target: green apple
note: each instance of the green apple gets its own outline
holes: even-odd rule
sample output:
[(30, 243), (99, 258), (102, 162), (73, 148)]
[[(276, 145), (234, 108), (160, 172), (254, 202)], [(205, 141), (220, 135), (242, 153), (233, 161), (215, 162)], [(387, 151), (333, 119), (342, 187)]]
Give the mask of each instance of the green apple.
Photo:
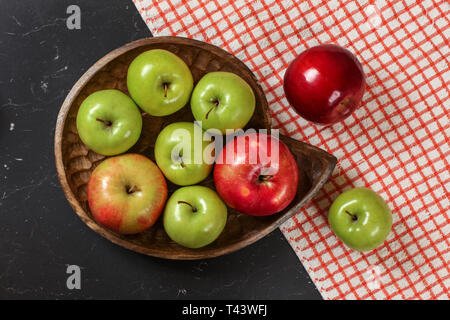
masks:
[(193, 115), (196, 120), (202, 122), (202, 127), (206, 130), (214, 128), (220, 130), (224, 135), (227, 129), (239, 129), (244, 127), (250, 120), (255, 110), (255, 97), (251, 87), (248, 83), (236, 74), (227, 72), (211, 72), (202, 77), (195, 87), (190, 102)]
[(354, 188), (339, 195), (332, 204), (329, 210), (328, 220), (331, 227), (335, 234), (349, 247), (355, 250), (362, 251), (368, 251), (376, 248), (384, 242), (391, 230), (392, 224), (392, 214), (386, 202), (376, 193), (370, 189), (362, 188)]
[(106, 159), (95, 168), (90, 177), (87, 189), (88, 201), (92, 214), (96, 221), (112, 230), (122, 234), (133, 234), (141, 232), (152, 226), (157, 220), (164, 208), (168, 193), (165, 179), (161, 172), (154, 162), (144, 156), (137, 154), (126, 154)]
[(195, 184), (203, 180), (210, 174), (213, 164), (213, 159), (207, 159), (203, 156), (209, 144), (207, 141), (203, 141), (203, 132), (201, 128), (193, 123), (187, 122), (173, 123), (165, 127), (159, 134), (156, 140), (154, 149), (156, 162), (167, 179), (173, 183), (179, 185), (190, 185)]
[(190, 70), (183, 60), (174, 54), (166, 50), (160, 49), (154, 49), (143, 53), (136, 57), (132, 62), (129, 67), (127, 75), (127, 85), (130, 95), (139, 106), (150, 115), (157, 116), (165, 116), (173, 113), (179, 110), (188, 103), (193, 87), (193, 78)]
[(190, 248), (199, 248), (207, 245), (216, 240), (223, 230), (227, 220), (227, 208), (216, 192), (209, 188), (202, 186), (190, 186), (180, 188), (172, 194), (168, 201), (164, 212), (163, 221), (164, 227), (166, 232), (171, 239), (181, 245)]
[(142, 128), (142, 118), (139, 109), (130, 97), (118, 90), (110, 89), (112, 90), (103, 90), (95, 92), (88, 96), (82, 103), (77, 114), (76, 124), (79, 135), (84, 144), (97, 153), (108, 156), (117, 155), (125, 152), (137, 142), (140, 136)]

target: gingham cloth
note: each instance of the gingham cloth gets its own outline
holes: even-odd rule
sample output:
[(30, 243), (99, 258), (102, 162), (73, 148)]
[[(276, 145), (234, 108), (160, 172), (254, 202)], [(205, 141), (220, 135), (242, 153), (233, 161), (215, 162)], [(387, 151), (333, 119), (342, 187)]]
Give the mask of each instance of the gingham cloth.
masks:
[[(232, 53), (247, 64), (259, 80), (267, 96), (274, 124), (283, 133), (326, 150), (338, 158), (338, 165), (330, 180), (312, 202), (280, 228), (324, 298), (329, 299), (449, 299), (449, 191), (450, 187), (449, 166), (449, 81), (449, 4), (445, 1), (400, 0), (396, 1), (276, 1), (272, 0), (244, 1), (222, 0), (205, 1), (193, 0), (133, 0), (154, 36), (173, 35), (194, 38), (214, 44)], [(298, 116), (285, 99), (282, 84), (283, 75), (289, 63), (305, 49), (322, 43), (336, 43), (352, 51), (361, 62), (367, 77), (367, 87), (361, 107), (343, 122), (326, 128), (309, 123)], [(328, 225), (326, 215), (330, 204), (340, 193), (354, 187), (368, 187), (379, 193), (389, 204), (393, 214), (393, 228), (388, 240), (379, 248), (367, 253), (360, 253), (347, 248), (335, 236)]]

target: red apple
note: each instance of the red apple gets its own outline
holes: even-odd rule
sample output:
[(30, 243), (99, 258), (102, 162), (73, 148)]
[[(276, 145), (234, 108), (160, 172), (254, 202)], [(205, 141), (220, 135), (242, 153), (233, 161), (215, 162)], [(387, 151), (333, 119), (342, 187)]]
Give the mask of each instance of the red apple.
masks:
[(133, 234), (141, 232), (152, 226), (161, 214), (167, 198), (167, 185), (162, 173), (153, 161), (143, 156), (136, 154), (127, 154), (106, 159), (93, 171), (88, 183), (88, 203), (94, 218), (99, 223), (112, 230), (122, 234)]
[(356, 108), (360, 106), (366, 85), (364, 72), (360, 63), (350, 51), (334, 44), (326, 44), (310, 48), (301, 53), (289, 66), (284, 76), (284, 91), (287, 99), (301, 117), (316, 123), (327, 125), (343, 120), (353, 112)]
[(270, 215), (279, 212), (288, 206), (296, 195), (298, 183), (298, 169), (295, 159), (286, 145), (274, 137), (259, 133), (252, 133), (237, 137), (228, 143), (222, 150), (217, 159), (214, 171), (214, 183), (219, 194), (228, 205), (240, 212), (251, 215), (260, 216)]

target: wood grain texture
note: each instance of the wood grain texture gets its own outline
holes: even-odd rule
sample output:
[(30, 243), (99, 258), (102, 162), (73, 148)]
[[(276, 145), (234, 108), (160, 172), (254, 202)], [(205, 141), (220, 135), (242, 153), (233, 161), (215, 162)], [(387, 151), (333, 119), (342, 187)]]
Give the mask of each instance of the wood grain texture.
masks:
[[(66, 197), (78, 216), (93, 230), (113, 242), (124, 247), (147, 255), (171, 259), (203, 259), (230, 253), (257, 241), (275, 229), (301, 209), (313, 196), (329, 178), (336, 164), (336, 158), (320, 149), (285, 136), (279, 137), (290, 148), (299, 166), (299, 182), (297, 194), (292, 203), (280, 213), (266, 217), (255, 217), (239, 213), (228, 207), (228, 220), (224, 231), (215, 242), (203, 248), (191, 249), (181, 247), (169, 239), (164, 230), (161, 219), (150, 229), (138, 235), (121, 235), (107, 229), (96, 223), (91, 214), (88, 206), (86, 188), (91, 172), (105, 157), (92, 151), (81, 142), (76, 129), (76, 115), (83, 100), (93, 92), (104, 89), (117, 89), (127, 94), (126, 75), (129, 64), (136, 56), (145, 51), (158, 48), (166, 49), (176, 54), (185, 61), (190, 68), (194, 78), (194, 85), (206, 72), (225, 71), (236, 73), (251, 85), (256, 97), (256, 111), (246, 128), (264, 128), (270, 130), (271, 124), (270, 114), (266, 98), (253, 73), (238, 58), (215, 46), (191, 39), (176, 37), (157, 37), (135, 41), (111, 52), (93, 65), (77, 82), (67, 96), (58, 115), (55, 134), (55, 157), (58, 176)], [(153, 146), (157, 136), (162, 128), (171, 123), (181, 121), (194, 121), (189, 104), (179, 111), (166, 117), (154, 117), (143, 113), (143, 128), (141, 137), (137, 143), (129, 152), (140, 153), (154, 160)], [(212, 175), (200, 184), (214, 188)], [(178, 187), (168, 182), (169, 195)]]

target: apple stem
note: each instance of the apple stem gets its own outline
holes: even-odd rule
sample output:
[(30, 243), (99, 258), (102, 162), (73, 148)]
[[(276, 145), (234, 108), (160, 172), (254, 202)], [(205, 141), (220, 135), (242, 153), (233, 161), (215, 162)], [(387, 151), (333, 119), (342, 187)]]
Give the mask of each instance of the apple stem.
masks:
[(272, 177), (273, 179), (273, 175), (261, 175), (259, 176), (259, 180), (260, 182), (264, 182), (269, 181)]
[(214, 108), (219, 106), (220, 103), (219, 100), (215, 99), (217, 100), (211, 101), (213, 102), (213, 106), (209, 109), (205, 116), (205, 120), (206, 118), (207, 120), (210, 113)]
[(197, 212), (197, 208), (192, 205), (189, 203), (185, 201), (179, 201), (176, 203), (181, 204), (185, 204), (190, 206), (191, 207), (193, 212)]
[(180, 162), (181, 167), (183, 168), (187, 167), (186, 166), (183, 161), (183, 158), (180, 152), (179, 156)]
[(137, 191), (137, 189), (136, 185), (131, 186), (133, 187), (128, 187), (127, 189), (127, 193), (130, 194), (135, 193), (133, 192)]
[(165, 92), (164, 97), (167, 97), (168, 85), (168, 83), (164, 83), (163, 86), (164, 84), (164, 88)]
[(351, 216), (353, 221), (356, 221), (358, 219), (356, 215), (353, 214), (346, 210), (345, 211), (346, 213)]
[(112, 125), (112, 122), (110, 121), (105, 120), (98, 118), (96, 118), (96, 122), (97, 121), (104, 123), (107, 127), (108, 125), (108, 127)]

